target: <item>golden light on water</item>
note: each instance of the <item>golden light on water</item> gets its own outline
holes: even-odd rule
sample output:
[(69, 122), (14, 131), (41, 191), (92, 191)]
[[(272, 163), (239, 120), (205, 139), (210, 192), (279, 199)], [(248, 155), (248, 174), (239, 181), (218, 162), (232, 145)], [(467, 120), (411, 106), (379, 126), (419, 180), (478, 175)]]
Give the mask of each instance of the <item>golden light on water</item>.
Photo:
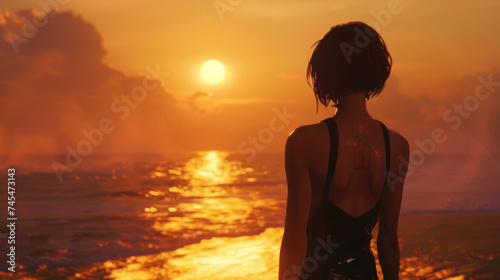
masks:
[(171, 168), (166, 172), (164, 172), (163, 168), (157, 168), (149, 175), (154, 178), (164, 177), (168, 175), (189, 181), (189, 186), (178, 186), (170, 187), (170, 192), (175, 191), (187, 194), (190, 192), (199, 192), (198, 187), (212, 187), (218, 185), (225, 185), (230, 184), (236, 181), (238, 177), (254, 171), (253, 169), (248, 167), (244, 168), (240, 161), (232, 160), (228, 160), (229, 153), (221, 151), (206, 151), (198, 153), (181, 167)]
[[(161, 277), (168, 279), (240, 279), (275, 279), (278, 273), (277, 263), (283, 228), (267, 228), (260, 234), (248, 236), (240, 236), (263, 226), (262, 214), (251, 216), (255, 209), (272, 203), (259, 200), (255, 195), (245, 197), (232, 184), (239, 180), (243, 182), (257, 182), (256, 178), (252, 177), (240, 179), (239, 176), (254, 172), (251, 167), (243, 167), (241, 162), (228, 160), (228, 153), (217, 151), (200, 152), (180, 167), (167, 169), (157, 167), (150, 174), (152, 178), (164, 178), (163, 174), (184, 180), (189, 183), (170, 187), (165, 190), (155, 189), (146, 192), (144, 196), (157, 202), (154, 206), (144, 208), (148, 219), (153, 219), (152, 230), (162, 235), (167, 235), (182, 240), (200, 237), (206, 238), (199, 243), (186, 246), (174, 251), (144, 256), (134, 256), (122, 261), (106, 261), (102, 267), (109, 275), (111, 279), (157, 279)], [(179, 197), (170, 203), (157, 199), (170, 194)], [(229, 235), (233, 237), (211, 237), (215, 235)]]
[(183, 213), (180, 217), (175, 216), (160, 220), (156, 220), (153, 225), (153, 229), (166, 235), (180, 235), (185, 238), (190, 237), (194, 237), (206, 234), (210, 232), (214, 234), (223, 234), (236, 233), (248, 228), (244, 224), (252, 211), (254, 205), (247, 201), (237, 198), (203, 198), (196, 199), (191, 203), (184, 203), (178, 204), (174, 211), (169, 207), (169, 211)]
[[(237, 181), (241, 175), (255, 172), (251, 167), (244, 168), (240, 161), (228, 160), (229, 153), (219, 151), (200, 152), (180, 166), (169, 168), (166, 174), (172, 178), (183, 180), (188, 183), (169, 187), (165, 191), (161, 189), (153, 189), (145, 193), (145, 198), (154, 198), (155, 204), (145, 208), (144, 216), (150, 219), (154, 219), (151, 229), (159, 233), (177, 238), (195, 238), (199, 236), (204, 236), (218, 234), (231, 234), (236, 235), (241, 234), (249, 230), (248, 220), (253, 209), (261, 204), (254, 200), (239, 196), (237, 189), (230, 185)], [(155, 168), (150, 174), (152, 178), (163, 178), (159, 173), (168, 169), (160, 166)], [(254, 177), (249, 180), (244, 179), (240, 181), (256, 182)], [(176, 199), (170, 200), (167, 195), (175, 195)], [(164, 195), (164, 200), (157, 201)]]
[(152, 171), (151, 177), (154, 178), (159, 178), (166, 177), (166, 173), (164, 172), (158, 171), (154, 171), (153, 173)]
[(233, 238), (225, 237), (214, 238), (203, 240), (199, 243), (186, 246), (171, 252), (165, 252), (153, 255), (135, 256), (128, 258), (124, 261), (107, 261), (100, 267), (108, 272), (111, 279), (121, 280), (142, 279), (146, 280), (161, 277), (165, 279), (186, 280), (190, 279), (205, 280), (254, 279), (264, 280), (277, 279), (279, 251), (283, 232), (283, 228), (268, 228), (263, 233), (253, 236), (242, 236)]
[(145, 212), (149, 212), (152, 213), (157, 211), (157, 208), (153, 207), (148, 207), (144, 209)]
[[(258, 180), (254, 170), (238, 161), (228, 159), (229, 153), (217, 151), (199, 152), (193, 157), (177, 167), (157, 166), (149, 174), (152, 179), (157, 180), (173, 179), (182, 182), (176, 185), (159, 186), (145, 192), (143, 197), (152, 203), (145, 207), (141, 215), (152, 222), (148, 229), (152, 234), (147, 237), (158, 235), (151, 240), (167, 236), (179, 243), (179, 249), (147, 255), (135, 256), (117, 260), (109, 260), (87, 272), (79, 272), (81, 279), (98, 271), (110, 279), (126, 280), (139, 279), (177, 279), (181, 280), (194, 279), (202, 280), (257, 279), (277, 279), (279, 266), (279, 257), (283, 228), (275, 225), (280, 217), (267, 215), (269, 211), (278, 211), (279, 206), (275, 199), (258, 195), (264, 191), (265, 186), (255, 184)], [(402, 258), (402, 279), (411, 279), (417, 276), (422, 278), (458, 280), (465, 279), (463, 275), (457, 275), (455, 269), (442, 269), (433, 265), (430, 255), (418, 257)], [(377, 257), (376, 236), (372, 241), (372, 250)], [(148, 243), (148, 248), (162, 249), (160, 244)], [(183, 240), (202, 240), (197, 243), (184, 245)], [(133, 245), (118, 240), (120, 246), (127, 248)], [(377, 260), (378, 275), (382, 277), (380, 267)], [(235, 187), (239, 183), (245, 187)], [(275, 224), (269, 227), (267, 223)]]
[(229, 183), (231, 183), (235, 178), (238, 174), (239, 167), (224, 159), (229, 155), (224, 152), (212, 151), (200, 153), (194, 158), (187, 162), (184, 168), (185, 173), (191, 180), (191, 184), (196, 186), (201, 184), (206, 185)]
[(157, 191), (151, 190), (147, 195), (146, 193), (146, 197), (153, 196), (157, 196), (165, 194), (165, 192), (161, 191)]

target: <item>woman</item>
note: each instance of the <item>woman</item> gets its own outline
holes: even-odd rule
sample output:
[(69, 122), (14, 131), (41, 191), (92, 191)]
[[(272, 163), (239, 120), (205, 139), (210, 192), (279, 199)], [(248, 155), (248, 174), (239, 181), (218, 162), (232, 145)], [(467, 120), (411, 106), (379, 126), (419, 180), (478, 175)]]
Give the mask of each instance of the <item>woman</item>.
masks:
[(385, 279), (399, 279), (399, 247), (397, 229), (404, 181), (409, 154), (409, 145), (406, 139), (395, 131), (387, 130), (384, 124), (372, 118), (366, 110), (366, 101), (376, 96), (381, 92), (390, 73), (392, 60), (384, 41), (374, 29), (361, 22), (352, 22), (335, 26), (317, 43), (308, 66), (307, 75), (317, 99), (326, 107), (331, 101), (337, 109), (335, 116), (316, 124), (299, 127), (288, 138), (285, 150), (285, 165), (288, 189), (285, 229), (281, 248), (279, 273), (280, 279), (378, 279), (374, 256), (370, 248), (373, 228), (379, 219), (377, 249), (381, 268)]

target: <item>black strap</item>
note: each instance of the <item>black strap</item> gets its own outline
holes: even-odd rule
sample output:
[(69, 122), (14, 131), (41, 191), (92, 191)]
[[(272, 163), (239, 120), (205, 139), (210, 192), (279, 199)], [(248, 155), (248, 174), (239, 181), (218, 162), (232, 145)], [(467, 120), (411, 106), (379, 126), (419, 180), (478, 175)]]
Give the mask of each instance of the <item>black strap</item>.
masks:
[[(324, 120), (327, 125), (329, 130), (330, 140), (330, 148), (328, 168), (327, 173), (322, 202), (328, 201), (328, 195), (335, 171), (338, 152), (339, 140), (338, 128), (336, 122), (333, 118), (329, 118)], [(323, 226), (323, 238), (328, 239), (328, 233), (327, 226), (329, 223), (328, 218), (327, 207), (323, 206), (323, 217), (324, 221)], [(323, 274), (324, 274), (326, 280), (327, 270), (324, 270)]]
[(381, 122), (377, 120), (381, 126), (383, 131), (384, 140), (386, 157), (386, 165), (385, 180), (384, 185), (382, 191), (382, 193), (388, 181), (388, 178), (390, 170), (390, 139), (387, 127)]
[(333, 178), (336, 166), (338, 152), (339, 140), (338, 128), (336, 122), (333, 118), (329, 118), (324, 120), (327, 125), (329, 130), (330, 140), (330, 148), (329, 161), (326, 180), (324, 190), (323, 198), (328, 200), (328, 195), (330, 187), (332, 183)]

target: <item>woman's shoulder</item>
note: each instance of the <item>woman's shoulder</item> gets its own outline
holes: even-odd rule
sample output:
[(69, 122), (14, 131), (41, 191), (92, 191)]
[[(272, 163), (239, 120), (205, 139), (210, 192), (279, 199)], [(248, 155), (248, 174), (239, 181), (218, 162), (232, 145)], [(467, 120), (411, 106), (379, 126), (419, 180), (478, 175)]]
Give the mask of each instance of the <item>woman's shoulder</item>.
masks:
[(322, 141), (326, 137), (328, 137), (328, 129), (325, 123), (321, 122), (320, 123), (304, 125), (298, 127), (290, 133), (286, 142), (285, 155), (291, 158), (299, 159), (306, 165), (310, 164), (311, 160), (317, 159), (321, 155), (325, 153), (319, 152), (327, 148), (326, 144)]
[(321, 122), (313, 124), (304, 125), (298, 127), (290, 133), (289, 138), (302, 141), (318, 139), (316, 137), (327, 132), (327, 128), (326, 124), (322, 121)]
[(409, 143), (407, 139), (400, 133), (393, 129), (389, 129), (388, 127), (389, 136), (391, 144), (391, 147), (400, 154), (403, 154), (403, 156), (409, 154)]
[(303, 151), (307, 151), (307, 147), (314, 147), (318, 145), (324, 137), (328, 137), (328, 130), (327, 125), (323, 122), (318, 122), (320, 123), (311, 124), (300, 126), (293, 130), (288, 137), (287, 142), (287, 146), (297, 148)]

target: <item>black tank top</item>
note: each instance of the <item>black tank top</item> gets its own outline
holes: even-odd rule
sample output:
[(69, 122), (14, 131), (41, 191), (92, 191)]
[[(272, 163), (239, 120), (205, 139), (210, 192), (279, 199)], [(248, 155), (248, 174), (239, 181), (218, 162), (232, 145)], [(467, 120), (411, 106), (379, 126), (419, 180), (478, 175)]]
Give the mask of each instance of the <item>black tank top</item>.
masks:
[(357, 217), (353, 217), (341, 209), (327, 198), (335, 170), (338, 153), (339, 138), (337, 125), (333, 117), (324, 120), (329, 129), (330, 139), (330, 149), (328, 170), (322, 198), (309, 217), (307, 224), (307, 250), (299, 279), (319, 280), (348, 279), (378, 279), (374, 257), (370, 247), (372, 236), (372, 230), (377, 223), (380, 206), (380, 198), (385, 188), (390, 165), (390, 148), (389, 135), (385, 125), (378, 121), (383, 131), (386, 156), (386, 174), (384, 185), (376, 205), (369, 211)]

